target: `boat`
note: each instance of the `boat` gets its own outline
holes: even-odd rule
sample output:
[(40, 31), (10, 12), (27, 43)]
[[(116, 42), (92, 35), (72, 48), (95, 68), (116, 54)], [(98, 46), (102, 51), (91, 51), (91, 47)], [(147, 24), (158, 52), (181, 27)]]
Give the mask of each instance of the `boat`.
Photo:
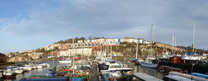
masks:
[(135, 63), (135, 65), (140, 65), (141, 62), (143, 62), (143, 60), (139, 58), (137, 58), (138, 54), (138, 42), (137, 40), (136, 53), (136, 58), (131, 59), (130, 62)]
[[(81, 81), (85, 80), (84, 81), (88, 80), (89, 75), (90, 71), (90, 67), (91, 69), (90, 65), (86, 64), (84, 64), (83, 60), (82, 63), (79, 63), (77, 60), (80, 58), (78, 57), (75, 58), (75, 54), (74, 53), (75, 53), (73, 50), (73, 57), (72, 59), (74, 60), (70, 61), (73, 63), (67, 64), (61, 64), (56, 66), (55, 67), (53, 63), (53, 69), (48, 69), (54, 72), (55, 73), (51, 76), (64, 77), (69, 77), (69, 81), (74, 80), (72, 79), (76, 79), (73, 81), (80, 81), (81, 79)], [(73, 45), (74, 43), (74, 35), (73, 37)], [(74, 50), (74, 45), (73, 48)], [(63, 60), (62, 58), (61, 60)]]
[(71, 63), (73, 62), (69, 59), (64, 58), (60, 58), (59, 61), (59, 63)]
[(161, 65), (159, 68), (160, 71), (165, 72), (169, 72), (173, 71), (178, 72), (184, 72), (186, 70), (179, 68), (171, 67), (169, 66)]
[(21, 64), (19, 65), (17, 65), (17, 67), (24, 70), (25, 71), (31, 71), (32, 69), (33, 68), (29, 66), (25, 66)]
[(23, 73), (24, 70), (14, 66), (9, 66), (8, 68), (7, 66), (7, 71), (11, 71), (18, 74)]
[[(159, 63), (154, 63), (153, 61), (157, 59), (154, 57), (149, 57), (149, 54), (147, 58), (145, 58), (145, 61), (141, 62), (140, 65), (144, 67), (155, 68), (157, 68), (158, 64)], [(151, 54), (152, 52), (152, 34), (153, 24), (150, 26), (152, 26), (151, 29), (151, 44), (150, 55), (153, 55)]]
[(22, 72), (25, 70), (20, 69), (16, 69), (14, 72), (18, 74), (24, 73)]
[(188, 74), (177, 72), (169, 72), (169, 74), (167, 76), (163, 77), (163, 80), (167, 81), (171, 80), (172, 81), (172, 80), (179, 81), (208, 81), (208, 79), (201, 77), (196, 76)]
[(144, 67), (153, 68), (157, 68), (158, 64), (155, 64), (150, 61), (144, 60), (146, 61), (141, 62), (140, 65)]
[(164, 81), (162, 80), (157, 78), (149, 75), (145, 73), (139, 72), (138, 73), (134, 73), (133, 72), (132, 77), (130, 81)]
[(136, 64), (134, 65), (140, 65), (141, 61), (142, 62), (144, 61), (142, 59), (134, 58), (129, 61)]
[(136, 58), (132, 58), (134, 59), (130, 59), (130, 62), (134, 63), (139, 60)]
[(164, 79), (162, 80), (167, 81), (192, 81), (194, 80), (190, 79), (180, 76), (174, 75), (168, 75), (162, 78)]
[(205, 78), (208, 80), (208, 75), (199, 73), (194, 73), (196, 72), (190, 74), (192, 75)]
[(192, 53), (187, 54), (189, 53), (182, 55), (182, 59), (183, 59), (185, 63), (186, 59), (188, 61), (195, 61), (196, 62), (202, 60), (202, 57), (201, 57), (196, 54), (195, 55), (195, 50), (194, 46), (195, 42), (195, 25), (194, 23), (193, 32), (193, 44), (191, 45), (193, 45), (192, 49)]
[(32, 67), (31, 65), (32, 69), (37, 69), (36, 65), (32, 65)]
[(45, 62), (46, 67), (50, 67), (50, 64), (46, 63)]
[(16, 73), (15, 75), (13, 71), (3, 70), (1, 71), (3, 71), (2, 74), (2, 78), (6, 79), (7, 78), (11, 79), (16, 78)]
[(44, 67), (41, 65), (37, 65), (36, 68), (38, 69), (42, 69)]
[(60, 65), (56, 66), (53, 70), (54, 71), (54, 75), (56, 75), (58, 77), (70, 77), (71, 80), (73, 77), (76, 78), (80, 78), (84, 80), (87, 80), (89, 75), (90, 67), (91, 69), (90, 65), (76, 64), (77, 65), (72, 66), (74, 65)]
[(108, 74), (110, 74), (117, 78), (122, 77), (126, 77), (126, 75), (122, 73), (125, 72), (129, 73), (132, 69), (133, 68), (124, 67), (124, 64), (121, 64), (113, 62), (106, 62), (100, 65), (99, 66), (99, 70), (101, 75)]
[(71, 61), (69, 60), (59, 60), (59, 63), (71, 63)]

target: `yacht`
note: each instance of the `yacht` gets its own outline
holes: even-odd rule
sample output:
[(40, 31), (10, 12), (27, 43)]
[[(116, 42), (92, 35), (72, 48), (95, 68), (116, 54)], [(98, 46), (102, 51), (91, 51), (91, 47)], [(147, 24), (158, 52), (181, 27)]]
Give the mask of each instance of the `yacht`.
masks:
[(11, 71), (18, 74), (21, 73), (23, 73), (24, 70), (14, 66), (9, 66), (8, 68), (7, 66), (7, 71)]
[(153, 60), (157, 60), (154, 58), (145, 58), (147, 59), (141, 62), (140, 63), (141, 66), (146, 67), (153, 68), (157, 68), (158, 64), (153, 62)]
[(24, 70), (25, 71), (31, 71), (32, 69), (32, 67), (28, 66), (21, 65), (17, 65), (18, 67), (19, 68)]
[(109, 73), (113, 75), (115, 77), (119, 77), (123, 76), (123, 72), (127, 72), (127, 73), (131, 71), (132, 69), (133, 68), (123, 67), (123, 64), (121, 65), (115, 62), (116, 61), (112, 61), (110, 62), (106, 62), (99, 66), (99, 70), (101, 74), (101, 75)]
[(151, 56), (152, 56), (152, 35), (153, 23), (151, 26), (151, 44), (150, 42), (151, 46), (150, 53), (146, 59), (145, 57), (145, 61), (141, 62), (140, 65), (146, 67), (152, 68), (156, 68), (158, 65), (158, 63), (152, 62), (157, 59), (153, 57), (148, 57)]

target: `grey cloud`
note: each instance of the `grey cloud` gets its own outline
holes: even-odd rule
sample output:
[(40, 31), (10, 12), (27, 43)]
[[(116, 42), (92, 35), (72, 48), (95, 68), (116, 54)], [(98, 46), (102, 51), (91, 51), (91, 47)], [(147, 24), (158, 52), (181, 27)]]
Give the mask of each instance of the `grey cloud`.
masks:
[[(123, 36), (137, 37), (135, 38), (141, 37), (145, 38), (149, 41), (150, 33), (150, 25), (154, 23), (155, 35), (155, 40), (164, 42), (164, 40), (171, 41), (171, 37), (173, 34), (177, 36), (178, 44), (185, 45), (189, 45), (192, 35), (192, 31), (193, 23), (200, 27), (198, 34), (198, 38), (202, 38), (200, 34), (207, 35), (207, 31), (206, 33), (208, 23), (206, 22), (208, 17), (206, 8), (208, 7), (208, 1), (203, 0), (199, 1), (193, 1), (187, 0), (183, 1), (179, 0), (170, 1), (162, 0), (157, 1), (153, 0), (152, 1), (136, 0), (129, 1), (123, 0), (105, 0), (101, 1), (93, 0), (78, 0), (74, 1), (61, 1), (62, 6), (52, 9), (48, 10), (44, 8), (34, 12), (30, 15), (30, 19), (22, 19), (20, 22), (10, 23), (7, 24), (9, 25), (3, 26), (3, 32), (7, 34), (8, 33), (11, 35), (19, 35), (23, 36), (28, 35), (28, 36), (33, 35), (41, 35), (72, 34), (76, 34), (90, 36), (106, 36), (110, 35), (113, 37), (125, 37)], [(205, 48), (205, 44), (198, 44)], [(204, 37), (203, 40), (208, 40)]]

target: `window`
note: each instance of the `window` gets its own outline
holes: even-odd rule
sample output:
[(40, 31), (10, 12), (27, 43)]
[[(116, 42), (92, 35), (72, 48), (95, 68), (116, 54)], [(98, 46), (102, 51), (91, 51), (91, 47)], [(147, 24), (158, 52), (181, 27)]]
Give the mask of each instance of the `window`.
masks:
[(110, 68), (120, 68), (120, 65), (111, 65)]

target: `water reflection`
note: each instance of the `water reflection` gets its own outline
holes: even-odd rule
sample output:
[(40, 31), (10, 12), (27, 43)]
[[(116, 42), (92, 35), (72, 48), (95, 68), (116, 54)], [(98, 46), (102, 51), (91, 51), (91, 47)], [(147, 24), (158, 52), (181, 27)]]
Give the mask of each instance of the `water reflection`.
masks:
[(133, 68), (131, 72), (132, 73), (142, 72), (150, 75), (156, 77), (160, 79), (161, 79), (167, 74), (162, 73), (158, 71), (156, 70), (158, 69), (150, 68), (143, 67), (139, 65), (135, 65), (135, 64), (128, 61), (129, 60), (123, 61), (124, 60), (120, 61), (121, 62), (125, 63), (131, 68)]
[[(49, 69), (54, 67), (53, 66), (52, 63), (53, 65), (53, 61), (44, 61), (44, 63), (46, 63), (50, 64), (50, 67), (44, 67), (41, 69), (35, 69), (28, 72), (24, 72), (23, 74), (18, 74), (16, 75), (16, 79), (14, 80), (9, 80), (11, 81), (18, 81), (22, 78), (29, 78), (29, 76), (34, 75), (45, 75), (49, 73), (50, 72)], [(59, 62), (58, 61), (54, 61), (54, 65), (59, 65)], [(7, 81), (8, 81), (8, 80), (4, 80)]]

